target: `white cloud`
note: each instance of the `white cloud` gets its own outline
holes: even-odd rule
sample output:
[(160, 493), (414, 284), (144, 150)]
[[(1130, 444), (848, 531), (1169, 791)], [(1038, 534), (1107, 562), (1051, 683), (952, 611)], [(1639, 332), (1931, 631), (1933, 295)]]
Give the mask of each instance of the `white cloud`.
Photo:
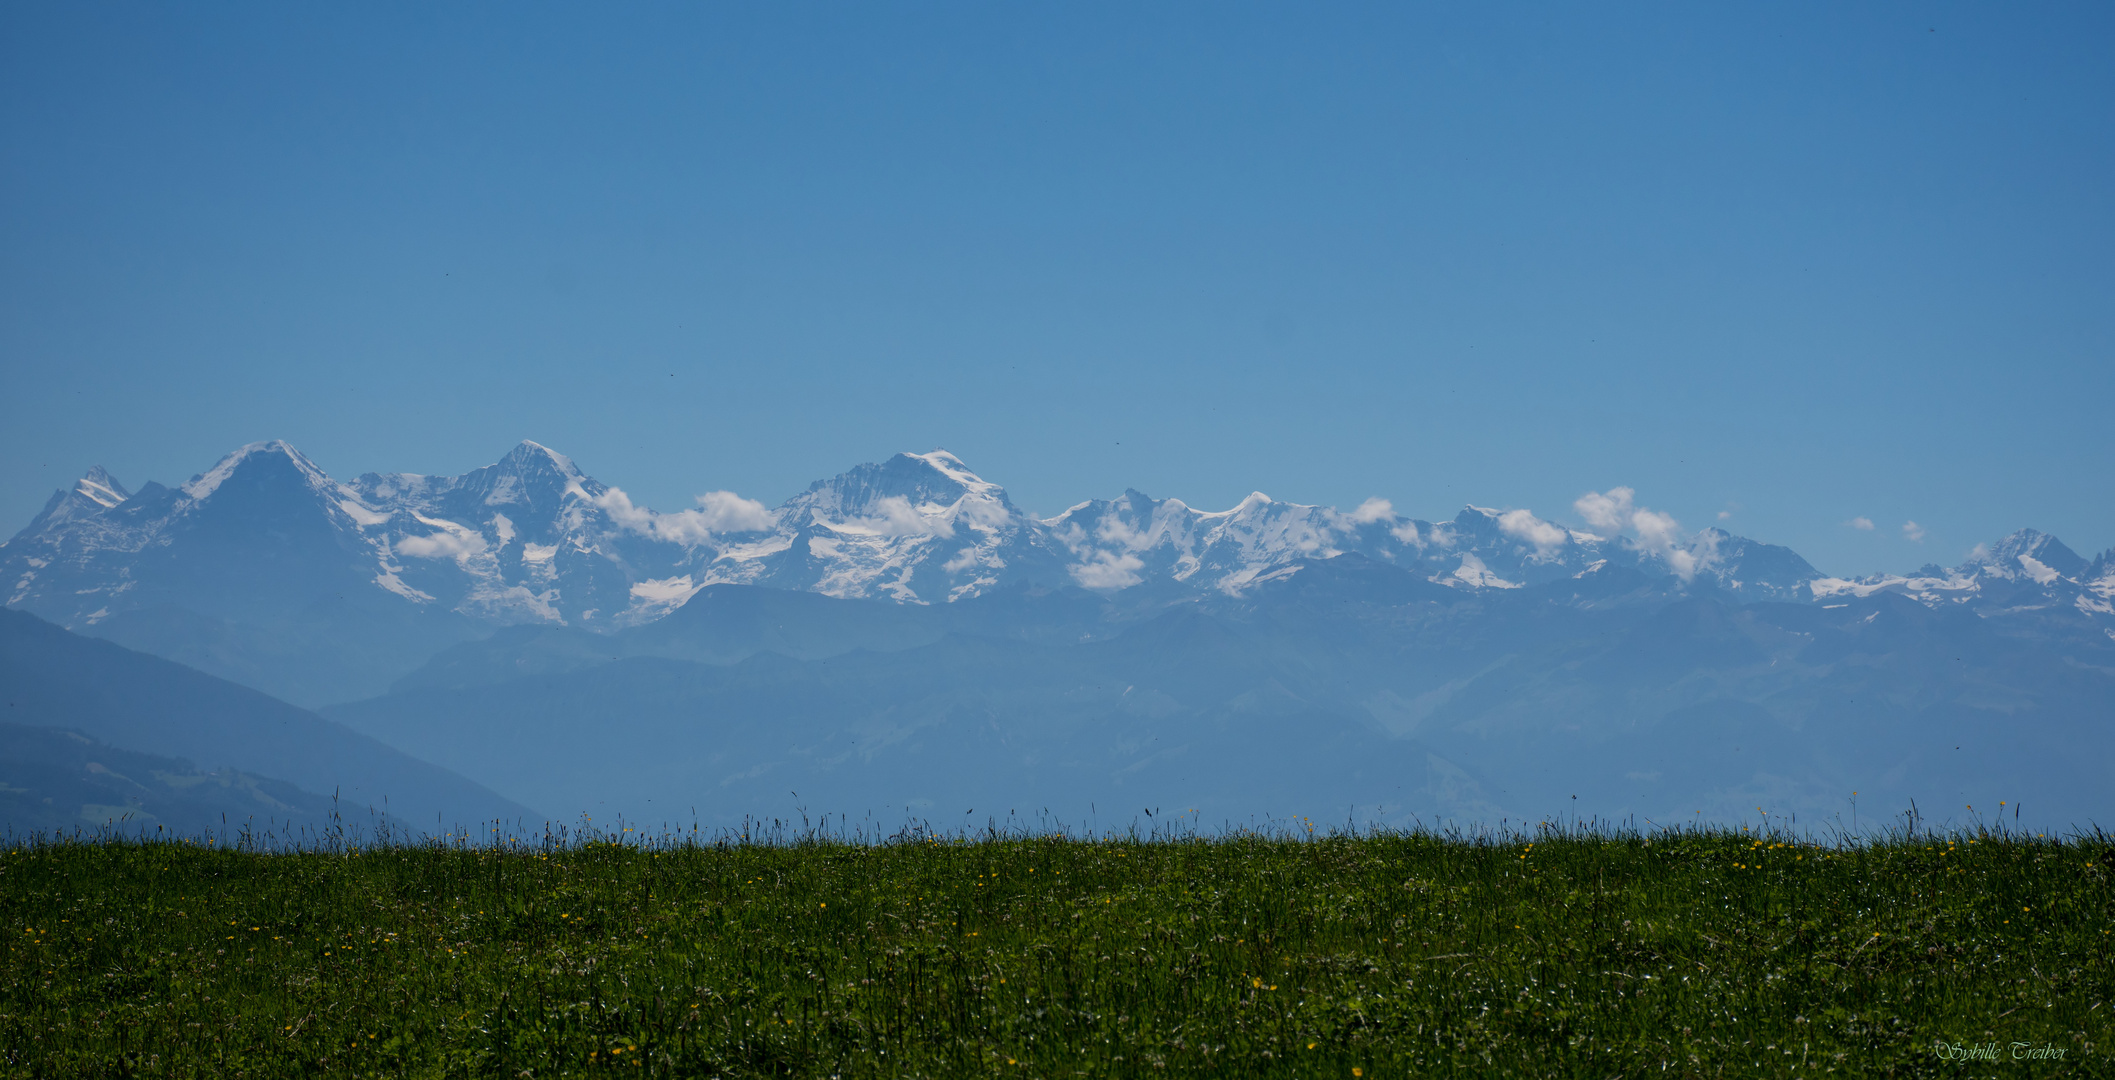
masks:
[(1551, 523), (1541, 520), (1527, 510), (1517, 509), (1505, 512), (1499, 516), (1498, 522), (1501, 532), (1532, 544), (1540, 555), (1545, 557), (1562, 548), (1568, 539), (1567, 531)]
[(978, 564), (981, 560), (983, 553), (973, 544), (965, 546), (954, 556), (941, 565), (942, 571), (951, 575), (956, 574)]
[(990, 529), (1000, 528), (1010, 523), (1013, 517), (999, 499), (980, 493), (972, 493), (960, 499), (955, 505), (957, 520), (965, 522), (973, 528), (980, 526)]
[(1719, 522), (1729, 520), (1732, 516), (1731, 510), (1722, 510), (1717, 513), (1716, 518)]
[(1386, 499), (1375, 497), (1370, 497), (1365, 500), (1351, 513), (1350, 518), (1355, 524), (1370, 524), (1393, 517), (1392, 503)]
[(692, 546), (708, 542), (713, 533), (758, 531), (771, 528), (771, 513), (758, 501), (745, 499), (729, 491), (716, 491), (695, 497), (699, 508), (664, 515), (635, 505), (621, 489), (612, 487), (590, 501), (621, 527), (659, 540)]
[(1632, 514), (1631, 525), (1636, 531), (1642, 544), (1649, 548), (1665, 548), (1679, 541), (1680, 535), (1679, 522), (1670, 515), (1646, 509), (1639, 509)]
[(1588, 524), (1590, 530), (1606, 539), (1619, 534), (1628, 525), (1635, 495), (1634, 489), (1627, 487), (1616, 487), (1606, 493), (1590, 492), (1574, 501), (1574, 509)]
[(725, 532), (765, 531), (773, 526), (773, 518), (769, 510), (760, 501), (744, 498), (730, 491), (712, 491), (698, 496), (695, 500), (708, 526), (715, 531)]
[(1659, 555), (1682, 580), (1689, 581), (1699, 569), (1715, 559), (1715, 547), (1706, 549), (1701, 555), (1696, 551), (1681, 546), (1681, 532), (1679, 522), (1670, 515), (1645, 509), (1639, 509), (1632, 513), (1631, 523), (1637, 533), (1641, 547)]
[(1671, 515), (1635, 505), (1635, 489), (1617, 486), (1604, 493), (1592, 491), (1575, 501), (1574, 507), (1595, 534), (1605, 540), (1614, 538), (1627, 528), (1635, 532), (1640, 549), (1662, 559), (1675, 574), (1686, 582), (1700, 570), (1718, 559), (1715, 540), (1703, 543), (1685, 542), (1679, 522)]
[(591, 499), (592, 504), (601, 509), (619, 526), (643, 533), (651, 533), (653, 513), (648, 509), (635, 506), (623, 489), (612, 487)]
[(1926, 529), (1912, 520), (1904, 522), (1902, 530), (1904, 537), (1913, 542), (1921, 543), (1926, 535)]
[(1134, 554), (1097, 551), (1086, 563), (1072, 567), (1070, 572), (1083, 587), (1091, 589), (1123, 589), (1137, 584), (1143, 579), (1139, 572), (1145, 564)]
[(1875, 529), (1875, 524), (1869, 517), (1859, 516), (1844, 522), (1846, 526), (1859, 531), (1871, 531)]
[(1685, 548), (1670, 548), (1665, 557), (1678, 575), (1685, 581), (1692, 579), (1697, 572), (1718, 562), (1720, 557), (1718, 549), (1720, 535), (1715, 533), (1697, 535)]
[(656, 604), (670, 604), (683, 600), (698, 590), (689, 574), (678, 577), (647, 580), (633, 584), (629, 594), (635, 598)]
[(1142, 550), (1151, 545), (1150, 526), (1145, 530), (1137, 527), (1113, 513), (1104, 517), (1096, 527), (1095, 537), (1102, 542), (1116, 544), (1131, 550)]
[(907, 498), (902, 496), (889, 496), (876, 501), (874, 507), (876, 515), (848, 520), (846, 524), (857, 530), (893, 537), (931, 534), (945, 538), (952, 537), (954, 530), (951, 524), (941, 519), (928, 520), (911, 506)]
[(458, 559), (482, 554), (488, 546), (482, 536), (471, 532), (449, 530), (425, 536), (409, 536), (398, 539), (393, 546), (400, 555), (418, 558), (445, 558)]

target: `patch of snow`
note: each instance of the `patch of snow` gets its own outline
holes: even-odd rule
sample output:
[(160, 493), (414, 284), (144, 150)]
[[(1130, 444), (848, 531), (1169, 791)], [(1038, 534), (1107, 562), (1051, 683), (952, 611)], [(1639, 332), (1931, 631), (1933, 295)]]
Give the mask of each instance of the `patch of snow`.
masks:
[(848, 518), (840, 522), (818, 522), (835, 532), (885, 537), (937, 536), (944, 539), (954, 537), (954, 527), (935, 506), (928, 513), (912, 506), (907, 497), (898, 495), (880, 498), (872, 504), (876, 514), (864, 517)]
[(679, 577), (641, 581), (632, 585), (629, 591), (631, 596), (637, 599), (657, 604), (674, 605), (686, 600), (698, 590), (699, 586), (695, 585), (690, 575), (684, 575)]
[(75, 491), (106, 509), (125, 501), (125, 497), (113, 488), (90, 477), (84, 477), (76, 482)]
[(2061, 576), (2057, 571), (2032, 557), (2022, 554), (2016, 558), (2029, 578), (2039, 585), (2047, 586)]
[(1067, 522), (1073, 515), (1092, 506), (1092, 500), (1080, 502), (1071, 506), (1056, 516), (1045, 519), (1037, 519), (1038, 523), (1053, 529), (1057, 529)]
[(222, 458), (213, 468), (181, 486), (181, 490), (193, 500), (201, 500), (211, 495), (246, 461), (253, 455), (271, 453), (284, 455), (312, 486), (322, 490), (330, 485), (329, 479), (311, 462), (291, 446), (280, 439), (246, 445)]
[(480, 581), (454, 610), (470, 615), (484, 617), (506, 622), (529, 622), (564, 625), (566, 621), (553, 602), (559, 599), (558, 590), (550, 589), (537, 593), (522, 585), (504, 585)]
[(1467, 586), (1508, 589), (1521, 587), (1520, 583), (1508, 581), (1491, 572), (1480, 558), (1472, 553), (1462, 553), (1460, 563), (1451, 576), (1453, 580)]
[(1883, 591), (1891, 591), (1914, 597), (1927, 604), (1936, 603), (1945, 594), (1953, 594), (1962, 599), (1977, 592), (1981, 586), (1973, 575), (1960, 575), (1957, 571), (1944, 578), (1879, 575), (1857, 580), (1827, 577), (1817, 578), (1807, 584), (1815, 599), (1849, 596), (1864, 598)]
[(1300, 572), (1306, 563), (1295, 562), (1266, 571), (1256, 568), (1246, 569), (1219, 582), (1219, 589), (1229, 595), (1237, 595), (1266, 583), (1289, 578)]
[(1199, 513), (1198, 516), (1203, 519), (1230, 518), (1253, 515), (1262, 508), (1273, 504), (1273, 500), (1266, 494), (1259, 491), (1254, 491), (1243, 499), (1234, 507), (1228, 510), (1214, 513)]
[(408, 585), (394, 572), (386, 570), (375, 575), (374, 582), (383, 589), (417, 603), (433, 602), (434, 597)]
[(339, 509), (345, 513), (361, 528), (367, 528), (385, 523), (393, 517), (393, 512), (377, 512), (352, 499), (342, 499), (337, 504)]
[(984, 480), (972, 471), (958, 458), (945, 450), (937, 450), (924, 454), (905, 454), (905, 456), (924, 462), (970, 492), (989, 495), (1000, 491), (1000, 486)]

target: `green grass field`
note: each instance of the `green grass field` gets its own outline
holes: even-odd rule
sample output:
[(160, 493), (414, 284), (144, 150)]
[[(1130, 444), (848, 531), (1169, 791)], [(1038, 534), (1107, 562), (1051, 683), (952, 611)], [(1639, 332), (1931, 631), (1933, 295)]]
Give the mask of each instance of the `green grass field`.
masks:
[[(2115, 1075), (2115, 895), (2107, 841), (1971, 835), (1824, 847), (1736, 832), (1623, 836), (1545, 833), (1535, 843), (1403, 835), (1088, 840), (1013, 836), (863, 844), (814, 840), (777, 844), (596, 843), (500, 850), (450, 843), (269, 854), (203, 844), (20, 842), (1, 855), (0, 1070), (10, 1076), (1209, 1076), (1213, 1077)], [(1995, 1046), (1999, 1061), (1947, 1061), (1939, 1045)]]

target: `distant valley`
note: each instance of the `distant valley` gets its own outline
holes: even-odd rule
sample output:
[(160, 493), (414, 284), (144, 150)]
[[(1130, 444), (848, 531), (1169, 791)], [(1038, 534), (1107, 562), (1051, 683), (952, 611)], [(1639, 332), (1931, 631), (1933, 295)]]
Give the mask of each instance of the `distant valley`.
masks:
[[(2115, 818), (2115, 551), (2088, 558), (2031, 529), (1992, 542), (1963, 564), (1853, 580), (1826, 576), (1790, 550), (1711, 529), (1683, 535), (1611, 492), (1585, 530), (1519, 511), (1466, 508), (1447, 522), (1412, 520), (1375, 501), (1349, 511), (1252, 497), (1221, 513), (1132, 492), (1037, 520), (951, 454), (905, 454), (819, 482), (775, 509), (720, 491), (679, 512), (653, 512), (533, 442), (463, 477), (372, 474), (336, 481), (284, 443), (247, 446), (181, 486), (128, 488), (94, 469), (0, 549), (8, 612), (5, 664), (10, 723), (70, 728), (112, 747), (285, 783), (311, 796), (358, 773), (356, 800), (446, 827), (484, 816), (738, 825), (745, 817), (836, 813), (955, 827), (994, 819), (1103, 825), (1182, 814), (1206, 827), (1300, 818), (1410, 824), (1592, 815), (1661, 823), (1772, 813), (1849, 826), (1855, 812), (1959, 817), (2003, 801), (2055, 826)], [(262, 758), (222, 727), (276, 716), (285, 752)], [(113, 719), (161, 700), (190, 726)]]

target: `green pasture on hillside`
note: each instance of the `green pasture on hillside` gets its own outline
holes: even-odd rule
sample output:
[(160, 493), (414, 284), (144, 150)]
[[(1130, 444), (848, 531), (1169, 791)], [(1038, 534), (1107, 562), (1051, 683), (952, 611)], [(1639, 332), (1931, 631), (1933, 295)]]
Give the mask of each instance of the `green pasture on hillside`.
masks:
[(1082, 839), (996, 835), (855, 843), (812, 836), (780, 843), (599, 840), (565, 843), (337, 845), (281, 854), (218, 843), (19, 841), (0, 852), (0, 1074), (14, 1076), (1304, 1077), (2115, 1076), (2115, 893), (2108, 840), (1973, 834), (1825, 845), (1739, 831), (1616, 835), (1548, 830), (1516, 838), (1395, 834)]

